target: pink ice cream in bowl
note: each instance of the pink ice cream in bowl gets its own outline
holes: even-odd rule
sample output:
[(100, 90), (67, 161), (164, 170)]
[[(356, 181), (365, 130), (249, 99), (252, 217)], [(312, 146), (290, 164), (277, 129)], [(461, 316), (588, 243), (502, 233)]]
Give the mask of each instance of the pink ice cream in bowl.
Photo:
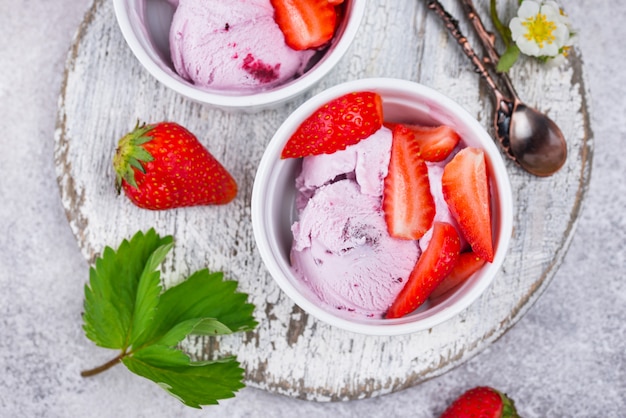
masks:
[[(270, 141), (257, 170), (251, 200), (252, 223), (258, 250), (268, 271), (279, 286), (297, 305), (319, 320), (348, 331), (371, 335), (400, 335), (429, 329), (454, 317), (480, 297), (497, 275), (506, 255), (512, 231), (513, 204), (510, 182), (500, 151), (490, 136), (472, 116), (457, 103), (437, 91), (410, 81), (386, 78), (370, 78), (343, 83), (323, 91), (303, 104), (286, 119)], [(355, 142), (330, 152), (315, 152), (302, 158), (289, 158), (294, 138), (298, 137), (310, 120), (352, 93), (376, 97), (383, 122)], [(428, 219), (417, 237), (404, 235), (404, 219)], [(414, 159), (412, 145), (421, 134), (424, 139)], [(403, 183), (406, 171), (419, 180)], [(445, 132), (442, 139), (434, 132)], [(447, 147), (446, 155), (437, 154)], [(405, 161), (412, 161), (407, 171)], [(418, 163), (421, 171), (413, 171)]]
[(297, 48), (290, 42), (277, 22), (276, 11), (270, 0), (113, 0), (116, 17), (123, 36), (136, 57), (149, 73), (166, 86), (193, 100), (226, 110), (240, 110), (250, 112), (278, 106), (298, 96), (318, 83), (344, 56), (356, 35), (365, 9), (365, 0), (347, 0), (334, 7), (336, 23), (332, 38), (319, 46)]

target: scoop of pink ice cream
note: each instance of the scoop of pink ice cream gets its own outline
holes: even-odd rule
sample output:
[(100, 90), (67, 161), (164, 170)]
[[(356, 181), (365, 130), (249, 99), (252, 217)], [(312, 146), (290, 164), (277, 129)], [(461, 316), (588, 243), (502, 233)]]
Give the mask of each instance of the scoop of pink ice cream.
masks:
[(316, 189), (342, 176), (355, 180), (359, 186), (361, 193), (371, 196), (382, 196), (384, 179), (387, 176), (391, 150), (392, 136), (391, 130), (383, 127), (369, 137), (340, 151), (336, 151), (332, 154), (323, 154), (311, 156), (303, 159), (302, 170), (295, 182), (297, 190), (301, 193), (297, 203), (297, 208), (301, 210)]
[(329, 309), (336, 309), (341, 314), (380, 318), (388, 309), (404, 285), (420, 254), (416, 241), (401, 240), (389, 236), (381, 207), (380, 197), (362, 194), (359, 186), (354, 180), (344, 179), (322, 187), (315, 193), (301, 213), (299, 221), (292, 226), (294, 241), (291, 254), (292, 265), (296, 273)]
[(263, 90), (284, 82), (302, 73), (315, 51), (295, 51), (285, 44), (283, 33), (273, 19), (274, 11), (269, 0), (225, 1), (221, 0), (179, 0), (172, 22), (170, 32), (170, 42), (171, 56), (176, 72), (182, 77), (201, 87), (235, 91)]
[[(452, 157), (443, 162), (435, 163), (427, 163), (430, 188), (431, 193), (435, 202), (436, 210), (435, 216), (433, 222), (444, 222), (453, 225), (459, 234), (461, 241), (461, 247), (463, 248), (467, 243), (463, 237), (459, 225), (453, 217), (443, 195), (442, 186), (442, 178), (445, 165)], [(433, 227), (431, 227), (422, 237), (419, 241), (419, 245), (422, 252), (425, 251), (432, 237)]]

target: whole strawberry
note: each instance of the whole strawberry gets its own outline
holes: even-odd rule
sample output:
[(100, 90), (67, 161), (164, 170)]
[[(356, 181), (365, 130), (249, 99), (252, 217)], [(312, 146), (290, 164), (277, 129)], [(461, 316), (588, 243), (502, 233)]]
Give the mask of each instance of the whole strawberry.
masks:
[(513, 401), (504, 394), (490, 387), (476, 387), (465, 392), (448, 407), (440, 417), (443, 418), (519, 418)]
[(113, 161), (118, 192), (122, 189), (131, 201), (139, 207), (152, 210), (161, 210), (179, 207), (228, 203), (233, 200), (237, 193), (237, 185), (234, 179), (226, 170), (203, 146), (192, 133), (180, 125), (172, 122), (162, 122), (155, 124), (142, 124), (120, 139)]

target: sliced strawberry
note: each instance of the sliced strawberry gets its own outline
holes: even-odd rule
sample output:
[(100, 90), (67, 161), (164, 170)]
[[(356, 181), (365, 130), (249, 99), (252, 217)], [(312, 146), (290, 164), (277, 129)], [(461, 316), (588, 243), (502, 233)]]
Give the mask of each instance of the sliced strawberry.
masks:
[(450, 126), (443, 125), (432, 127), (413, 125), (406, 126), (415, 134), (420, 148), (420, 156), (427, 161), (437, 162), (445, 160), (450, 154), (460, 141), (460, 136)]
[(316, 48), (325, 44), (333, 37), (337, 22), (337, 13), (334, 5), (327, 0), (270, 0), (275, 12), (275, 20), (285, 37), (285, 43), (295, 50), (303, 50), (312, 48)]
[(477, 271), (485, 264), (486, 261), (477, 256), (473, 251), (467, 252), (461, 253), (457, 262), (450, 274), (443, 279), (443, 280), (430, 295), (430, 298), (436, 298), (444, 294), (461, 284)]
[(384, 181), (383, 201), (382, 205), (388, 229), (390, 235), (397, 238), (417, 240), (423, 236), (432, 226), (436, 210), (434, 199), (431, 193), (426, 163), (417, 156), (417, 145), (414, 135), (401, 124), (394, 128), (388, 173)]
[(312, 155), (325, 154), (331, 154), (368, 137), (382, 127), (383, 118), (382, 99), (377, 93), (369, 92), (356, 92), (347, 94), (331, 101), (318, 109), (302, 123), (288, 141), (281, 153), (281, 158), (299, 158)]
[(404, 287), (386, 314), (385, 318), (399, 318), (413, 311), (425, 302), (431, 293), (450, 272), (458, 260), (460, 249), (460, 239), (456, 230), (452, 225), (444, 222), (434, 222), (432, 238), (428, 246), (419, 258)]
[(468, 147), (463, 149), (445, 166), (442, 178), (442, 189), (444, 197), (452, 215), (459, 225), (462, 233), (474, 252), (481, 258), (489, 262), (493, 262), (494, 252), (492, 238), (492, 229), (489, 184), (484, 153), (481, 149)]
[[(418, 143), (419, 149), (419, 156), (426, 161), (433, 162), (439, 162), (445, 160), (451, 153), (460, 141), (460, 137), (457, 132), (447, 125), (433, 126), (425, 126), (419, 125), (405, 124), (403, 125), (414, 134)], [(398, 124), (394, 123), (385, 123), (385, 125), (391, 129)]]

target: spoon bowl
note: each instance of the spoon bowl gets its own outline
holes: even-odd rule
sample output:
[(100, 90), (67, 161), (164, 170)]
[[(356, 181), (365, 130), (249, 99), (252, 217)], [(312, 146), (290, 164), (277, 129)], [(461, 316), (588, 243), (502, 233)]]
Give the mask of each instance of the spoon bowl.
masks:
[(552, 175), (564, 165), (567, 157), (567, 147), (562, 133), (558, 126), (546, 115), (522, 103), (516, 103), (510, 120), (509, 141), (510, 149), (516, 160), (525, 170), (537, 176), (543, 177)]

